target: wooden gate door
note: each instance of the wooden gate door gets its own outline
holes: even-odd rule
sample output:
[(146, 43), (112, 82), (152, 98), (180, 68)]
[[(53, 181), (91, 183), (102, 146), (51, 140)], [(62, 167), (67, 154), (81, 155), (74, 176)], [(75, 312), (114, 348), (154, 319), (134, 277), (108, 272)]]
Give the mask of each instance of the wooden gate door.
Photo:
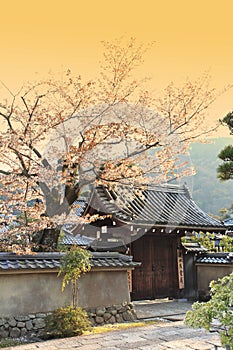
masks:
[(132, 299), (134, 300), (151, 299), (167, 297), (175, 297), (178, 293), (178, 278), (177, 269), (176, 246), (176, 237), (148, 235), (148, 234), (132, 243), (132, 254), (135, 261), (139, 261), (142, 263), (141, 267), (137, 268), (133, 271), (133, 278), (132, 280), (133, 284)]

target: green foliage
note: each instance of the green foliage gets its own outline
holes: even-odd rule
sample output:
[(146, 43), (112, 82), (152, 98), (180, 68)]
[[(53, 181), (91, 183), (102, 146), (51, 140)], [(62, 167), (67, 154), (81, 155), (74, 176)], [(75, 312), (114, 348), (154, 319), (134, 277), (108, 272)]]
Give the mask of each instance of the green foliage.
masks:
[[(196, 234), (193, 236), (186, 238), (188, 237), (182, 237), (181, 240), (184, 243), (194, 242), (199, 244), (208, 250), (208, 252), (215, 252), (218, 250), (215, 246), (214, 238), (214, 234), (199, 232), (201, 233)], [(220, 243), (221, 251), (224, 252), (233, 252), (233, 238), (228, 236), (223, 235), (221, 238)]]
[(233, 252), (233, 238), (226, 235), (227, 236), (223, 236), (220, 242), (220, 246), (222, 247), (222, 251), (227, 252)]
[(232, 143), (230, 136), (225, 138), (218, 138), (210, 140), (210, 143), (203, 143), (205, 144), (198, 143), (192, 144), (192, 147), (190, 151), (190, 158), (197, 173), (191, 178), (185, 178), (184, 181), (186, 181), (190, 189), (192, 188), (192, 197), (196, 204), (203, 210), (208, 213), (212, 213), (219, 216), (218, 210), (223, 207), (228, 207), (231, 205), (233, 196), (233, 188), (230, 181), (226, 181), (220, 182), (216, 175), (216, 170), (222, 161), (218, 157), (219, 152), (227, 145)]
[(209, 232), (205, 233), (201, 232), (199, 233), (187, 238), (188, 237), (182, 237), (182, 242), (190, 242), (190, 240), (193, 242), (198, 243), (205, 248), (210, 252), (215, 252), (216, 250), (214, 240), (214, 234), (208, 233)]
[(196, 241), (198, 242), (205, 248), (209, 251), (212, 252), (216, 251), (214, 240), (214, 234), (208, 233), (209, 232), (205, 233), (201, 232), (199, 234), (195, 236)]
[(24, 341), (8, 338), (4, 338), (6, 339), (0, 339), (0, 348), (13, 347), (13, 346), (25, 344), (25, 342), (22, 342)]
[(70, 282), (72, 285), (72, 298), (73, 308), (76, 308), (78, 303), (77, 301), (78, 297), (77, 288), (77, 281), (80, 276), (86, 272), (90, 271), (91, 267), (90, 260), (91, 256), (90, 252), (81, 248), (77, 246), (73, 246), (64, 256), (61, 260), (60, 270), (58, 276), (63, 275), (62, 286), (62, 292), (65, 288)]
[(226, 181), (232, 179), (233, 179), (233, 161), (224, 161), (224, 163), (220, 164), (217, 169), (217, 177), (222, 181)]
[(211, 281), (210, 286), (211, 299), (207, 302), (195, 302), (193, 305), (192, 310), (187, 312), (185, 319), (185, 324), (191, 327), (196, 328), (204, 328), (209, 331), (211, 327), (214, 320), (217, 320), (221, 326), (218, 327), (221, 339), (223, 345), (230, 345), (231, 349), (233, 349), (233, 271), (229, 276), (225, 276), (217, 281)]
[(230, 216), (231, 212), (230, 210), (232, 209), (225, 208), (221, 208), (219, 211), (220, 215), (219, 219), (222, 221), (230, 217), (229, 214)]
[(221, 160), (228, 161), (233, 161), (233, 146), (231, 145), (227, 145), (229, 146), (224, 147), (218, 155), (218, 156)]
[(73, 246), (61, 259), (60, 272), (59, 270), (58, 276), (63, 276), (62, 285), (62, 292), (65, 288), (70, 282), (72, 285), (72, 289), (73, 305), (57, 309), (53, 311), (51, 315), (47, 316), (45, 321), (46, 323), (45, 329), (44, 338), (49, 338), (68, 337), (77, 335), (81, 335), (84, 331), (90, 329), (91, 325), (86, 312), (79, 307), (77, 307), (77, 281), (80, 276), (85, 273), (89, 271), (91, 267), (90, 263), (91, 253), (77, 246)]
[(75, 336), (83, 334), (83, 332), (91, 329), (91, 323), (89, 319), (86, 312), (79, 307), (74, 308), (70, 306), (57, 309), (51, 314), (47, 316), (45, 320), (45, 332), (43, 338), (47, 339), (50, 338), (55, 338), (68, 337)]
[(218, 219), (222, 221), (226, 220), (227, 219), (232, 217), (233, 213), (233, 203), (231, 203), (230, 207), (226, 208), (222, 208), (219, 210), (220, 216)]
[(227, 125), (229, 129), (231, 134), (233, 134), (233, 111), (231, 112), (230, 112), (221, 120), (219, 121), (223, 124)]
[(74, 284), (81, 275), (89, 271), (91, 267), (90, 263), (91, 253), (88, 251), (81, 248), (77, 246), (73, 246), (64, 256), (61, 260), (61, 264), (60, 269), (58, 276), (62, 275), (63, 276), (62, 287), (62, 291), (64, 290), (66, 286), (70, 283)]
[[(229, 145), (224, 148), (221, 151), (218, 155), (218, 158), (222, 160), (224, 162), (218, 166), (217, 171), (217, 177), (222, 181), (233, 179), (233, 145)], [(220, 120), (222, 124), (225, 124), (229, 129), (232, 136), (233, 133), (233, 112), (229, 112), (223, 119), (224, 120)]]

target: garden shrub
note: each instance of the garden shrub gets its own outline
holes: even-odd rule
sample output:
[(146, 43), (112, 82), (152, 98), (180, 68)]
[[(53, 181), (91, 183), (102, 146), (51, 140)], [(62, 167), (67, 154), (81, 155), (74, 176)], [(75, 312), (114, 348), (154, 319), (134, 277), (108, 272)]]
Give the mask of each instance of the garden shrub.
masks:
[(62, 284), (62, 291), (64, 291), (65, 287), (71, 283), (72, 287), (72, 302), (73, 308), (76, 308), (78, 304), (78, 287), (77, 282), (80, 277), (84, 274), (90, 271), (91, 267), (90, 258), (91, 260), (91, 253), (83, 248), (74, 245), (62, 258), (60, 268), (58, 275), (63, 277)]
[(59, 308), (55, 310), (49, 315), (45, 318), (45, 332), (43, 338), (47, 339), (50, 338), (58, 338), (75, 336), (83, 334), (83, 332), (91, 329), (91, 323), (86, 312), (82, 308), (78, 307), (74, 308), (70, 306)]
[(196, 302), (192, 305), (193, 310), (187, 312), (185, 319), (185, 324), (191, 327), (196, 328), (203, 328), (209, 331), (213, 325), (214, 321), (218, 323), (217, 329), (220, 335), (222, 344), (225, 345), (229, 345), (231, 350), (233, 347), (233, 271), (231, 274), (215, 281), (210, 281), (210, 291), (211, 299), (207, 302)]
[(25, 341), (22, 341), (17, 339), (7, 338), (2, 338), (4, 339), (0, 339), (0, 348), (6, 348), (15, 346), (25, 344)]
[(61, 260), (61, 264), (58, 276), (63, 275), (62, 286), (62, 292), (70, 282), (72, 286), (72, 306), (61, 307), (55, 310), (45, 318), (45, 328), (43, 338), (47, 339), (51, 338), (68, 337), (80, 335), (85, 331), (91, 329), (91, 323), (86, 312), (82, 308), (77, 306), (78, 293), (77, 282), (81, 275), (89, 271), (91, 267), (90, 261), (91, 253), (77, 246), (73, 246), (63, 257)]

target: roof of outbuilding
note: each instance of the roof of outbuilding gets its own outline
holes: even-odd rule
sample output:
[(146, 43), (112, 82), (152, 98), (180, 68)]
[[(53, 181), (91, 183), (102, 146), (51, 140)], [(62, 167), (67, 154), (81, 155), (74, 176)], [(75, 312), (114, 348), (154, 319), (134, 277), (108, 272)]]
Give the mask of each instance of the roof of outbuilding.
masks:
[(85, 236), (81, 236), (80, 234), (75, 235), (75, 236), (71, 233), (67, 233), (69, 232), (65, 230), (64, 231), (65, 234), (63, 239), (62, 240), (62, 244), (67, 245), (71, 245), (86, 246), (90, 246), (90, 245), (94, 240), (94, 238), (89, 237)]
[(145, 189), (142, 190), (128, 187), (119, 186), (118, 189), (110, 190), (103, 187), (99, 187), (95, 188), (95, 194), (102, 203), (102, 210), (107, 213), (111, 213), (114, 217), (120, 220), (131, 224), (157, 226), (169, 226), (205, 229), (220, 229), (225, 230), (224, 225), (219, 221), (213, 218), (199, 208), (192, 199), (186, 187), (187, 186), (167, 185), (162, 186), (149, 186)]
[[(59, 269), (60, 265), (60, 261), (64, 254), (65, 253), (38, 253), (34, 255), (17, 255), (13, 253), (0, 253), (0, 271), (9, 270), (38, 270)], [(124, 255), (117, 252), (111, 252), (105, 253), (101, 252), (93, 252), (91, 260), (91, 267), (94, 268), (132, 268), (136, 267), (141, 264), (133, 261), (132, 256)]]
[(189, 243), (185, 242), (187, 243), (182, 243), (182, 245), (185, 249), (186, 251), (191, 252), (197, 253), (206, 252), (207, 250), (207, 249), (203, 247), (200, 243), (196, 242), (187, 242)]
[(229, 219), (224, 220), (224, 225), (228, 227), (228, 226), (232, 226), (233, 228), (233, 218), (229, 218)]
[(133, 261), (133, 257), (128, 255), (121, 254), (117, 252), (93, 252), (92, 255), (91, 266), (94, 267), (104, 267), (113, 268), (118, 267), (127, 268), (125, 267), (131, 268), (136, 267), (142, 265), (140, 264), (142, 263)]
[(231, 253), (206, 253), (198, 258), (196, 262), (198, 263), (205, 264), (233, 264), (233, 254)]

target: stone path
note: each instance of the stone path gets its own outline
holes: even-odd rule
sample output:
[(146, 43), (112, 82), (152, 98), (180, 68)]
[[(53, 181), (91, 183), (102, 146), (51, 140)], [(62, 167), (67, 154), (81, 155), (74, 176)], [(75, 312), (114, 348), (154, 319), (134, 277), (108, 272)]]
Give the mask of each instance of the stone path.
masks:
[(171, 300), (167, 299), (144, 300), (140, 301), (134, 301), (134, 307), (137, 314), (138, 319), (161, 318), (168, 320), (175, 320), (173, 321), (183, 320), (187, 311), (191, 309), (193, 303), (182, 300)]
[(222, 350), (218, 334), (214, 333), (208, 333), (202, 330), (191, 329), (184, 326), (183, 321), (178, 321), (174, 322), (160, 322), (156, 324), (140, 327), (136, 327), (125, 330), (112, 331), (105, 333), (97, 334), (61, 339), (51, 340), (43, 342), (23, 345), (14, 347), (6, 348), (4, 349), (13, 350), (81, 350), (150, 350), (154, 349), (155, 350), (175, 349), (180, 350), (215, 350), (214, 344), (215, 345), (219, 346), (218, 350)]
[(110, 331), (105, 333), (85, 335), (76, 337), (52, 340), (36, 343), (27, 344), (19, 346), (5, 348), (5, 350), (87, 350), (169, 350), (213, 350), (215, 349), (222, 350), (218, 333), (209, 333), (199, 329), (192, 329), (185, 326), (183, 322), (183, 318), (186, 312), (192, 305), (188, 303), (182, 303), (174, 301), (160, 300), (158, 301), (149, 301), (135, 302), (135, 306), (138, 318), (158, 318), (159, 321), (155, 324), (152, 324), (140, 327), (135, 327), (122, 330)]

